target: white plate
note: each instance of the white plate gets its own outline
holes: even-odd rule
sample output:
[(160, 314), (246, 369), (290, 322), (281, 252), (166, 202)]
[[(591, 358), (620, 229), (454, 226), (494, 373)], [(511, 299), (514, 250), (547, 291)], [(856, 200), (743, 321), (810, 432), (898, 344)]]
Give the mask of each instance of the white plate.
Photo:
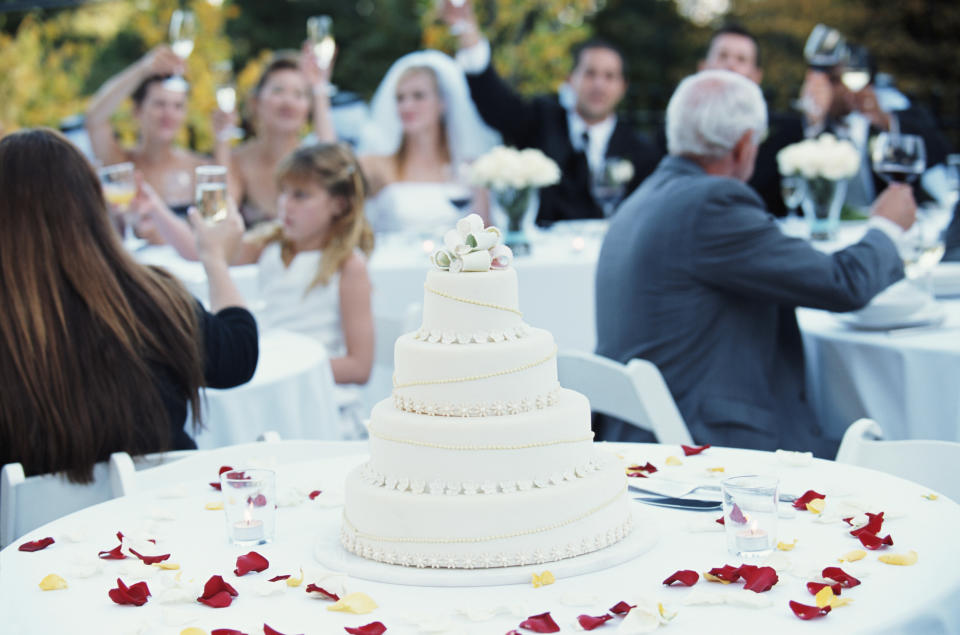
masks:
[(917, 285), (908, 280), (904, 279), (890, 286), (879, 293), (862, 309), (845, 314), (854, 318), (857, 322), (866, 324), (879, 323), (892, 323), (905, 319), (923, 309), (930, 299)]
[(946, 314), (942, 306), (935, 302), (931, 302), (919, 310), (907, 316), (892, 318), (881, 316), (877, 317), (858, 315), (857, 313), (837, 314), (838, 319), (853, 328), (861, 330), (886, 330), (918, 326), (923, 326), (939, 324), (945, 319)]
[(934, 290), (935, 295), (940, 296), (955, 296), (960, 295), (960, 262), (940, 262), (934, 269), (932, 273)]
[(557, 577), (565, 578), (610, 568), (631, 560), (650, 550), (658, 540), (658, 532), (653, 517), (644, 514), (641, 522), (634, 522), (632, 532), (619, 542), (599, 550), (576, 557), (541, 564), (483, 569), (442, 569), (418, 568), (388, 564), (366, 559), (349, 552), (340, 544), (339, 535), (342, 518), (339, 514), (327, 514), (318, 525), (318, 536), (314, 550), (314, 557), (323, 566), (356, 578), (393, 584), (440, 587), (491, 586), (513, 584), (530, 584), (531, 574), (547, 569)]

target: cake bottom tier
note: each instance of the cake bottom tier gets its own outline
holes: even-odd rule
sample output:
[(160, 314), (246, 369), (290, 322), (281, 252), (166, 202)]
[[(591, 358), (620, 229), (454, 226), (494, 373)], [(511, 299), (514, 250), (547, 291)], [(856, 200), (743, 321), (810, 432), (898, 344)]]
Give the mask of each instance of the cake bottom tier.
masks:
[(626, 493), (626, 478), (617, 461), (601, 460), (602, 467), (585, 478), (564, 482), (559, 486), (506, 493), (449, 496), (404, 492), (377, 487), (366, 482), (357, 467), (347, 477), (341, 542), (348, 551), (369, 559), (408, 566), (443, 568), (485, 568), (545, 563), (575, 556), (601, 549), (620, 540), (630, 532), (632, 520)]

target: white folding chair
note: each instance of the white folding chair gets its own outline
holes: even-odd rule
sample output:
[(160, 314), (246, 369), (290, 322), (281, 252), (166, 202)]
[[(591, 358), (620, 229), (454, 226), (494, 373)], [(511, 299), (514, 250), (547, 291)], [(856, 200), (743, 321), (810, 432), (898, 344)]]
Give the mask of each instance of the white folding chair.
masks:
[(558, 373), (561, 386), (583, 393), (588, 397), (593, 411), (616, 417), (642, 429), (652, 432), (660, 443), (691, 444), (692, 439), (659, 370), (651, 362), (635, 358), (625, 365), (595, 354), (578, 351), (563, 351), (558, 354)]
[(844, 435), (836, 458), (837, 462), (855, 465), (889, 473), (923, 485), (947, 496), (956, 501), (960, 501), (960, 481), (957, 477), (957, 467), (960, 463), (960, 443), (947, 441), (923, 440), (883, 440), (882, 428), (873, 420), (864, 418), (856, 421), (849, 426)]
[(108, 462), (101, 462), (94, 465), (93, 480), (90, 484), (78, 484), (70, 482), (62, 472), (26, 477), (21, 463), (11, 463), (4, 465), (0, 474), (0, 547), (6, 546), (32, 530), (58, 518), (87, 507), (113, 498), (110, 483)]
[(196, 452), (174, 462), (143, 470), (137, 470), (130, 456), (122, 452), (114, 453), (110, 459), (110, 478), (116, 497), (168, 486), (172, 483), (199, 479), (216, 480), (218, 468), (224, 464), (240, 469), (255, 466), (271, 467), (293, 463), (363, 454), (367, 452), (367, 441), (281, 440), (243, 444)]
[(401, 335), (418, 330), (420, 325), (421, 307), (420, 303), (410, 303), (401, 314), (375, 313), (374, 318), (375, 340), (374, 362), (369, 381), (362, 389), (361, 398), (364, 410), (369, 413), (370, 409), (378, 402), (389, 397), (392, 392), (392, 379), (394, 368), (394, 344)]

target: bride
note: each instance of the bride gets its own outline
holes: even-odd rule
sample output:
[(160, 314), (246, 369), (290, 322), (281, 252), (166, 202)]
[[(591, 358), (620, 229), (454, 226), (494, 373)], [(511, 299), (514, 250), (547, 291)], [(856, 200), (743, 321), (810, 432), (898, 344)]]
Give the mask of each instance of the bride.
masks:
[[(467, 178), (469, 163), (500, 142), (498, 134), (484, 124), (471, 99), (464, 74), (453, 59), (438, 51), (426, 50), (407, 54), (396, 61), (386, 73), (371, 102), (370, 119), (362, 133), (358, 148), (359, 160), (370, 185), (371, 198), (367, 202), (367, 212), (376, 232), (407, 231), (435, 232), (441, 228), (449, 228), (455, 220), (473, 211), (488, 220), (488, 200), (485, 192), (469, 186)], [(331, 126), (324, 126), (326, 135), (332, 140), (335, 134)]]

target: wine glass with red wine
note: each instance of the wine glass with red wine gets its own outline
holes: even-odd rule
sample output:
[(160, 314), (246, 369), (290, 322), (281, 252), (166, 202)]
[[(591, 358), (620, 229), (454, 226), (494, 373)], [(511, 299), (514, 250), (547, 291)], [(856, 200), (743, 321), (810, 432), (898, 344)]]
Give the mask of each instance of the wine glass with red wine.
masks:
[(871, 155), (873, 170), (888, 183), (893, 182), (912, 183), (926, 168), (925, 146), (922, 137), (915, 135), (884, 132), (879, 134), (874, 141)]

